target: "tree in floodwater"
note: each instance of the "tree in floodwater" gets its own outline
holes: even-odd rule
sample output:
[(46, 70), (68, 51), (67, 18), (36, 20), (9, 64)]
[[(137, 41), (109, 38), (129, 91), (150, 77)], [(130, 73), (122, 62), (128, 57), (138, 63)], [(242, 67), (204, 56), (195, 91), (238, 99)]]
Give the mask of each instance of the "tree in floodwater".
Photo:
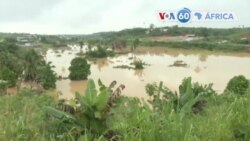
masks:
[(24, 57), (25, 63), (24, 76), (24, 80), (27, 81), (34, 82), (40, 84), (41, 84), (44, 89), (55, 88), (56, 86), (55, 84), (56, 80), (56, 75), (52, 69), (51, 63), (46, 63), (45, 60), (43, 60), (42, 56), (38, 54), (34, 49), (27, 51)]
[(83, 41), (81, 41), (79, 42), (80, 48), (80, 50), (82, 50), (84, 43), (83, 45)]
[(78, 57), (74, 58), (71, 62), (71, 66), (69, 67), (70, 75), (69, 73), (69, 78), (72, 80), (83, 80), (87, 79), (88, 75), (90, 75), (91, 71), (90, 73), (90, 65), (88, 64), (86, 59), (81, 57)]
[(38, 74), (37, 78), (37, 82), (42, 85), (43, 88), (45, 89), (56, 88), (56, 75), (54, 71), (52, 69), (54, 66), (51, 65), (51, 62), (48, 63), (44, 62), (44, 65), (40, 66), (38, 69), (39, 74)]
[(132, 52), (139, 46), (140, 42), (140, 41), (137, 37), (133, 42), (131, 50)]

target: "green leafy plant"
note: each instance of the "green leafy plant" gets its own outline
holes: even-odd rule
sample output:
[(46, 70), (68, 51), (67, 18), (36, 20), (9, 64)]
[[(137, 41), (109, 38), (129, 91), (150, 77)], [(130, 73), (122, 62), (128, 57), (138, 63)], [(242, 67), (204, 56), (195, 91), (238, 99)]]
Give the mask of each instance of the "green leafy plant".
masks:
[(229, 91), (234, 93), (237, 94), (242, 95), (246, 94), (247, 90), (249, 87), (249, 80), (248, 80), (242, 75), (238, 75), (240, 76), (236, 76), (229, 80), (229, 81), (225, 90), (225, 91)]
[(6, 67), (2, 68), (0, 68), (0, 79), (7, 81), (8, 86), (11, 87), (15, 86), (16, 84), (17, 77), (15, 73), (13, 71)]
[(205, 97), (211, 96), (211, 95), (215, 93), (215, 92), (212, 88), (212, 84), (206, 85), (201, 85), (198, 83), (191, 84), (191, 77), (187, 78), (183, 79), (182, 83), (179, 87), (179, 93), (175, 92), (173, 92), (168, 88), (164, 86), (162, 82), (158, 85), (155, 83), (146, 85), (146, 90), (147, 94), (151, 97), (153, 97), (153, 99), (149, 101), (153, 106), (155, 110), (162, 110), (163, 107), (161, 105), (166, 102), (171, 104), (172, 105), (174, 110), (178, 112), (188, 112), (192, 111), (196, 113), (202, 110), (202, 107), (204, 107), (206, 102)]
[(51, 107), (46, 107), (46, 110), (54, 117), (61, 121), (61, 126), (60, 128), (64, 129), (64, 132), (68, 132), (76, 138), (80, 137), (81, 136), (86, 132), (90, 132), (94, 135), (98, 135), (105, 134), (107, 129), (107, 124), (106, 122), (108, 117), (110, 113), (110, 109), (114, 106), (115, 99), (119, 96), (124, 87), (125, 86), (121, 85), (114, 91), (110, 90), (115, 86), (116, 82), (115, 81), (108, 87), (104, 86), (100, 80), (99, 81), (99, 93), (96, 89), (96, 88), (95, 84), (93, 80), (89, 80), (88, 83), (87, 88), (84, 95), (82, 96), (78, 93), (76, 93), (76, 100), (74, 100), (68, 101), (68, 106), (74, 111), (65, 111), (62, 109), (58, 109)]
[(69, 68), (70, 72), (69, 77), (71, 80), (83, 80), (87, 79), (88, 75), (90, 75), (91, 71), (90, 73), (90, 65), (88, 64), (86, 59), (81, 57), (78, 57), (74, 58), (71, 62), (71, 66)]

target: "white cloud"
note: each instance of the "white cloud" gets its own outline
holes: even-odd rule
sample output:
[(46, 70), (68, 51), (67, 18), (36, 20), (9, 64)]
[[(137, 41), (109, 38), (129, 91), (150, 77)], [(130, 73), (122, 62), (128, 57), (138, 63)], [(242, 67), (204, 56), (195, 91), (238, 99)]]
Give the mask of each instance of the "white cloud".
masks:
[(241, 25), (250, 26), (250, 17), (249, 13), (250, 5), (250, 0), (244, 0), (239, 1), (231, 0), (189, 0), (181, 1), (159, 0), (108, 0), (104, 1), (90, 0), (24, 0), (20, 1), (16, 0), (0, 0), (0, 32), (23, 32), (53, 34), (74, 34), (72, 33), (84, 34), (102, 31), (119, 30), (126, 28), (147, 26), (151, 23), (159, 26), (177, 24), (175, 23), (162, 23), (157, 20), (155, 12), (159, 10), (177, 10), (184, 7), (187, 7), (191, 9), (202, 10), (216, 10), (233, 11), (237, 13), (239, 21), (238, 22), (224, 23), (192, 23), (187, 26), (198, 26), (221, 27), (234, 27)]

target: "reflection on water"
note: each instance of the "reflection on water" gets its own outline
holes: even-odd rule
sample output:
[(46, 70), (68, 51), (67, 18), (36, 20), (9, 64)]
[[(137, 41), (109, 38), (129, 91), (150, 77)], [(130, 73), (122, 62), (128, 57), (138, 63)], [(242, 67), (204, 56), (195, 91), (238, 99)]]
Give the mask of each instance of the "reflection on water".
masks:
[[(205, 51), (196, 50), (198, 51), (160, 48), (150, 48), (144, 49), (139, 47), (136, 51), (136, 56), (146, 62), (149, 66), (142, 70), (115, 69), (112, 67), (119, 65), (128, 65), (133, 61), (129, 59), (132, 55), (123, 55), (112, 58), (99, 59), (88, 62), (91, 63), (91, 74), (89, 77), (96, 81), (100, 78), (104, 84), (109, 85), (114, 79), (120, 84), (124, 84), (126, 88), (123, 93), (128, 96), (142, 97), (147, 98), (145, 90), (145, 85), (148, 83), (163, 81), (166, 86), (173, 90), (177, 90), (178, 86), (184, 77), (192, 76), (193, 80), (205, 84), (210, 83), (214, 83), (214, 89), (219, 92), (223, 91), (229, 79), (236, 75), (242, 74), (249, 78), (250, 78), (250, 53), (229, 53)], [(52, 50), (48, 50), (46, 57), (47, 61), (51, 61), (55, 66), (54, 70), (63, 77), (67, 77), (69, 73), (68, 68), (70, 66), (70, 62), (80, 50), (76, 47), (72, 47), (71, 49), (60, 52), (61, 57), (56, 57), (57, 53)], [(57, 90), (62, 92), (62, 97), (67, 99), (72, 98), (75, 92), (77, 91), (81, 93), (86, 89), (87, 81), (72, 81), (63, 79), (57, 81)], [(187, 63), (189, 67), (184, 68), (182, 67), (169, 67), (175, 60), (182, 60)]]

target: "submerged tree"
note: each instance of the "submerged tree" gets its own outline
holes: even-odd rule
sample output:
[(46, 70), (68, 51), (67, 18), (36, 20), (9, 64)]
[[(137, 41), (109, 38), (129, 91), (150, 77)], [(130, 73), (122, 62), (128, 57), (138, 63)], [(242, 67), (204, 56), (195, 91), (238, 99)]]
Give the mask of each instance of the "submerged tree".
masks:
[(84, 43), (83, 45), (83, 41), (80, 41), (79, 43), (81, 51), (82, 50)]
[(46, 63), (45, 60), (43, 60), (42, 56), (35, 52), (35, 50), (30, 50), (25, 54), (24, 58), (25, 62), (24, 76), (24, 80), (27, 81), (35, 82), (36, 83), (41, 84), (44, 89), (55, 88), (56, 76), (56, 75), (52, 69), (51, 63)]
[(44, 89), (56, 88), (56, 75), (54, 71), (52, 69), (53, 66), (51, 66), (51, 62), (47, 63), (44, 62), (44, 65), (40, 67), (39, 67), (38, 71), (39, 73), (37, 77), (37, 80), (39, 84), (41, 84)]
[(133, 44), (131, 49), (132, 53), (138, 46), (140, 42), (140, 41), (137, 37), (133, 42)]
[(71, 66), (69, 67), (70, 75), (69, 73), (69, 78), (72, 80), (83, 80), (87, 79), (88, 75), (90, 75), (91, 71), (90, 73), (90, 65), (88, 64), (86, 59), (81, 57), (78, 57), (74, 58), (71, 62)]

